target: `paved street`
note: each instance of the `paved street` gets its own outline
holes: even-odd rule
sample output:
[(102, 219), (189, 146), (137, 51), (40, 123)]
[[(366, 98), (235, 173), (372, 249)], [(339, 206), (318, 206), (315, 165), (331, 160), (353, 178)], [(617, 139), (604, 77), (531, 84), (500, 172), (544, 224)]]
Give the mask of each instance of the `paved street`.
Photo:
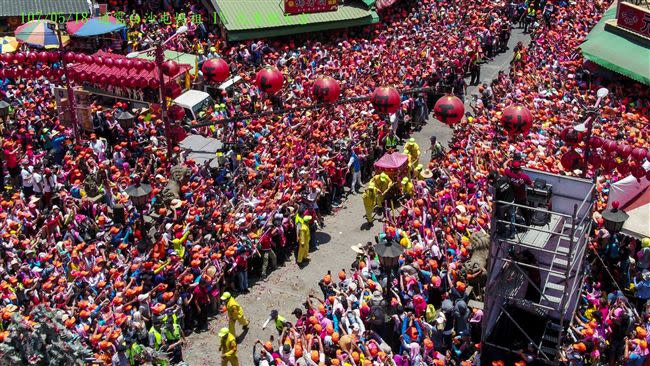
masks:
[[(244, 308), (246, 315), (251, 321), (250, 330), (240, 344), (239, 353), (240, 362), (244, 366), (253, 366), (252, 349), (256, 339), (267, 340), (269, 336), (276, 333), (272, 325), (265, 330), (260, 329), (272, 309), (276, 309), (289, 320), (295, 319), (290, 313), (295, 307), (299, 307), (309, 294), (322, 296), (317, 284), (320, 278), (330, 269), (334, 274), (344, 268), (349, 268), (355, 253), (349, 248), (353, 245), (373, 240), (373, 236), (377, 234), (381, 227), (381, 223), (377, 223), (369, 230), (362, 230), (364, 210), (360, 195), (351, 195), (336, 214), (325, 218), (326, 227), (315, 234), (320, 247), (317, 251), (310, 254), (311, 263), (301, 270), (294, 262), (288, 263), (274, 271), (265, 282), (258, 283), (250, 289), (250, 293), (236, 298)], [(226, 316), (220, 316), (210, 322), (210, 331), (191, 335), (184, 349), (184, 358), (191, 366), (206, 365), (218, 365), (220, 361), (217, 336), (217, 330), (226, 324)], [(499, 70), (507, 70), (512, 56), (512, 50), (518, 41), (528, 42), (530, 36), (522, 34), (518, 29), (513, 31), (510, 41), (510, 50), (481, 67), (481, 81), (488, 81), (495, 77)], [(413, 136), (423, 151), (429, 146), (429, 137), (435, 134), (445, 147), (451, 135), (451, 129), (431, 117), (426, 126)], [(475, 92), (476, 87), (469, 87), (467, 101), (471, 100), (471, 94)], [(238, 336), (242, 330), (238, 325)]]

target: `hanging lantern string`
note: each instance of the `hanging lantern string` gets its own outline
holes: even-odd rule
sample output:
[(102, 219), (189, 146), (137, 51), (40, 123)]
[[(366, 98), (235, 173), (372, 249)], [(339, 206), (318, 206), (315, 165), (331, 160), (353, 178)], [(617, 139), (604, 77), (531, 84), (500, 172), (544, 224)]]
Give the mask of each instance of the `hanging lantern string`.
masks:
[[(208, 126), (212, 126), (216, 124), (222, 124), (239, 121), (253, 119), (275, 115), (287, 114), (292, 112), (310, 110), (325, 108), (332, 106), (370, 101), (373, 95), (365, 95), (365, 96), (343, 99), (333, 102), (327, 102), (314, 104), (310, 105), (269, 111), (256, 113), (245, 116), (241, 115), (225, 119), (195, 124), (187, 124), (186, 127), (192, 128), (196, 128)], [(428, 92), (434, 92), (436, 88), (429, 87), (424, 88), (416, 88), (400, 90), (400, 94), (414, 94)]]

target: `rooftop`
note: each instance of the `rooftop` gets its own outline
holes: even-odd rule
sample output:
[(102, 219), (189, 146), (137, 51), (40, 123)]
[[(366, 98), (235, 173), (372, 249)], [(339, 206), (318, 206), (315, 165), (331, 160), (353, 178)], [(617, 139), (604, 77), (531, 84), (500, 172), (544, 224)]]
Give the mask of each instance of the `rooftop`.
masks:
[(54, 19), (57, 15), (61, 15), (65, 14), (70, 15), (74, 14), (80, 16), (89, 14), (89, 7), (86, 0), (0, 0), (0, 17), (9, 17), (13, 16), (25, 18), (23, 22), (40, 17), (44, 17), (56, 21), (60, 19)]

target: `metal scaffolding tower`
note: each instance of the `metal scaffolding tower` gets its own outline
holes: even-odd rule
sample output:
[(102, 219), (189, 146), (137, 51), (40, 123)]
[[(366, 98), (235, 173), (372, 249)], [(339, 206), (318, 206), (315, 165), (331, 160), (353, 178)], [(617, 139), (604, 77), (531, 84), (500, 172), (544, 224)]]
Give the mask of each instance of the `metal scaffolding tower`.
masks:
[[(532, 352), (543, 363), (556, 364), (566, 328), (572, 323), (584, 278), (583, 260), (591, 229), (591, 214), (593, 210), (595, 185), (588, 180), (556, 175), (535, 170), (523, 169), (534, 180), (543, 180), (553, 188), (549, 207), (534, 207), (502, 202), (494, 202), (502, 209), (493, 211), (490, 251), (482, 328), (482, 363), (487, 364), (496, 359), (507, 357), (517, 358), (522, 349)], [(503, 217), (496, 217), (496, 212), (503, 212), (513, 208), (529, 210), (530, 214), (544, 215), (546, 224), (537, 226), (513, 223)], [(518, 230), (513, 239), (503, 235), (497, 228), (515, 226)]]

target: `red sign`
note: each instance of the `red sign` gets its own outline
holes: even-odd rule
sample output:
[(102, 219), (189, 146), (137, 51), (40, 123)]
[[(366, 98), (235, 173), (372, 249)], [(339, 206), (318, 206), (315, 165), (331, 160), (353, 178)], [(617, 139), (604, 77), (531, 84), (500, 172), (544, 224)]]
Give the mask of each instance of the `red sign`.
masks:
[(338, 4), (338, 0), (284, 0), (284, 13), (289, 14), (313, 13), (320, 12), (333, 11), (337, 9)]
[(645, 37), (650, 37), (650, 12), (644, 9), (625, 2), (620, 2), (617, 11), (617, 25), (622, 28), (632, 31)]

